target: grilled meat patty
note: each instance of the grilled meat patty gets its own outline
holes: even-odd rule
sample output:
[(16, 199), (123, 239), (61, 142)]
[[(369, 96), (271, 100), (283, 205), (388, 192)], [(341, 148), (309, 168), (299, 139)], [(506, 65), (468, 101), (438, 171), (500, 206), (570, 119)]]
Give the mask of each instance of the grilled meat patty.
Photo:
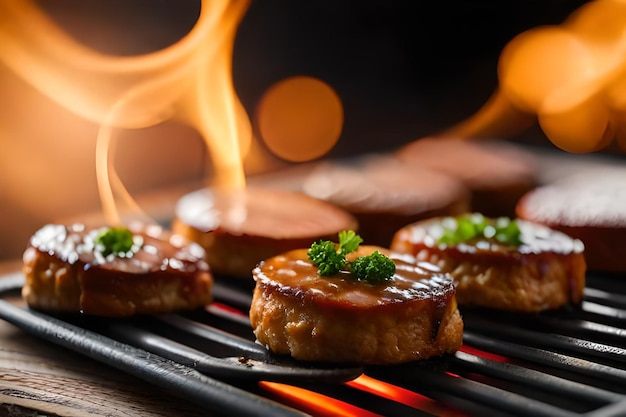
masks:
[(578, 240), (539, 224), (518, 220), (521, 244), (513, 245), (501, 242), (495, 238), (478, 237), (463, 243), (453, 244), (437, 243), (444, 229), (444, 223), (453, 219), (440, 217), (405, 226), (397, 232), (391, 246), (391, 250), (414, 255), (419, 260), (432, 262), (454, 277), (457, 288), (457, 299), (460, 305), (471, 305), (512, 311), (533, 312), (558, 308), (568, 304), (581, 303), (585, 282), (586, 265), (583, 244)]
[(395, 152), (395, 156), (404, 163), (445, 174), (463, 183), (471, 192), (471, 210), (490, 216), (514, 216), (516, 204), (520, 197), (537, 185), (537, 164), (534, 155), (512, 144), (498, 143), (491, 143), (451, 138), (438, 137), (436, 138), (424, 138), (412, 141)]
[(251, 270), (262, 260), (296, 248), (310, 246), (315, 240), (333, 238), (340, 230), (357, 229), (357, 222), (354, 217), (339, 208), (300, 193), (255, 187), (248, 187), (244, 190), (236, 191), (228, 191), (216, 189), (203, 189), (188, 194), (179, 200), (173, 225), (173, 231), (198, 243), (206, 250), (207, 260), (215, 274), (249, 279)]
[(348, 161), (322, 163), (308, 175), (302, 186), (303, 191), (308, 195), (341, 207), (355, 216), (359, 225), (359, 233), (365, 241), (378, 246), (388, 247), (395, 231), (400, 227), (412, 222), (435, 216), (454, 215), (461, 214), (470, 208), (470, 196), (468, 190), (460, 181), (449, 175), (425, 168), (418, 164), (407, 163), (395, 157), (376, 155), (362, 157)]
[(356, 252), (348, 255), (348, 260), (372, 253), (375, 249), (388, 255), (396, 265), (396, 273), (390, 281), (374, 284), (358, 281), (348, 272), (341, 272), (333, 276), (320, 276), (316, 267), (307, 259), (307, 250), (303, 249), (291, 251), (261, 262), (252, 272), (256, 283), (250, 313), (251, 324), (258, 341), (276, 354), (288, 354), (299, 360), (329, 362), (344, 362), (370, 364), (390, 364), (407, 362), (455, 352), (462, 343), (463, 323), (456, 305), (453, 279), (428, 263), (417, 264), (412, 256), (395, 254), (379, 247), (363, 246)]
[(49, 224), (43, 227), (32, 236), (23, 256), (23, 271), (26, 279), (21, 294), (30, 307), (49, 311), (81, 313), (100, 316), (117, 317), (192, 309), (211, 303), (213, 278), (208, 265), (204, 259), (204, 250), (197, 244), (188, 242), (180, 236), (170, 234), (156, 226), (131, 228), (135, 248), (123, 256), (111, 254), (105, 256), (96, 249), (95, 239), (104, 229), (88, 229), (82, 224), (66, 225)]
[(528, 192), (517, 204), (517, 214), (520, 218), (542, 224), (581, 240), (585, 245), (585, 256), (589, 270), (600, 271), (625, 272), (626, 268), (625, 246), (626, 238), (626, 169), (622, 167), (608, 167), (597, 169), (581, 169), (581, 172), (566, 177)]

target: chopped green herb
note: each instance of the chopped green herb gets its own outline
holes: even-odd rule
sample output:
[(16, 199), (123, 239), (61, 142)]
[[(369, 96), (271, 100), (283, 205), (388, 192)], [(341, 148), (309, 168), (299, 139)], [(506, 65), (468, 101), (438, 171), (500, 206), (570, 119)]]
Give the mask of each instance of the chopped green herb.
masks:
[(378, 251), (366, 256), (359, 257), (354, 261), (350, 263), (346, 260), (346, 255), (350, 253), (355, 252), (363, 241), (361, 237), (351, 230), (347, 231), (343, 231), (338, 234), (339, 243), (324, 240), (320, 240), (313, 243), (307, 252), (308, 258), (314, 265), (318, 267), (318, 273), (323, 276), (329, 276), (337, 274), (340, 270), (349, 270), (359, 280), (367, 281), (373, 283), (381, 282), (390, 279), (395, 272), (395, 264), (391, 259)]
[(325, 276), (335, 275), (345, 265), (346, 261), (345, 255), (337, 251), (337, 245), (333, 242), (329, 241), (319, 240), (311, 245), (307, 253), (309, 259), (314, 265), (318, 266), (318, 274)]
[(109, 228), (102, 232), (96, 237), (95, 244), (102, 246), (102, 254), (106, 256), (113, 254), (119, 255), (120, 254), (129, 252), (132, 248), (134, 243), (132, 231), (124, 227), (112, 227), (114, 228)]
[(506, 217), (502, 217), (495, 219), (487, 218), (477, 212), (472, 214), (467, 214), (442, 222), (444, 228), (442, 236), (436, 241), (441, 244), (452, 245), (468, 242), (474, 239), (484, 238), (487, 239), (494, 239), (506, 245), (518, 246), (522, 245), (521, 234), (517, 221)]
[(363, 239), (352, 230), (348, 231), (341, 231), (338, 235), (339, 243), (335, 244), (334, 242), (321, 240), (312, 244), (307, 253), (308, 257), (314, 265), (318, 266), (318, 271), (320, 275), (327, 276), (334, 275), (347, 264), (346, 254), (356, 251)]
[(503, 218), (510, 221), (503, 221), (496, 224), (496, 231), (495, 238), (499, 241), (503, 243), (511, 245), (518, 246), (522, 244), (521, 237), (521, 232), (518, 223), (507, 218)]
[(389, 258), (378, 251), (376, 251), (366, 256), (358, 257), (350, 266), (351, 271), (358, 280), (367, 281), (371, 283), (379, 283), (389, 280), (394, 275), (396, 270), (395, 263)]
[(339, 232), (338, 236), (339, 240), (339, 246), (340, 252), (345, 255), (353, 252), (357, 250), (359, 246), (364, 240), (352, 230), (344, 231)]

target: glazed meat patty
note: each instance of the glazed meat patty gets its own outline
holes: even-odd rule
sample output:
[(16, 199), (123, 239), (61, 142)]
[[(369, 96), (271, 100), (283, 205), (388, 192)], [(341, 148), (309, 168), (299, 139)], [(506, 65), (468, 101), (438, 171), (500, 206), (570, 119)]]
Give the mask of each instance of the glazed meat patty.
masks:
[(369, 254), (376, 250), (388, 255), (396, 265), (396, 272), (390, 281), (374, 284), (356, 281), (350, 272), (341, 272), (332, 276), (319, 276), (317, 267), (308, 260), (306, 249), (295, 250), (263, 261), (252, 271), (256, 283), (250, 313), (251, 324), (258, 341), (277, 354), (287, 354), (299, 360), (327, 362), (344, 362), (370, 364), (396, 364), (455, 352), (462, 343), (463, 323), (456, 305), (454, 284), (451, 277), (441, 273), (433, 265), (426, 263), (417, 264), (412, 256), (395, 254), (378, 247), (362, 246), (358, 251), (349, 255), (349, 259)]
[[(457, 288), (457, 299), (460, 305), (471, 305), (512, 311), (533, 312), (558, 308), (568, 304), (577, 304), (581, 302), (585, 283), (586, 264), (582, 242), (545, 226), (516, 219), (519, 230), (519, 245), (498, 240), (497, 235), (486, 237), (483, 233), (464, 242), (452, 243), (441, 243), (442, 236), (450, 229), (458, 233), (458, 228), (470, 227), (467, 222), (461, 227), (457, 219), (440, 217), (408, 225), (397, 232), (391, 246), (392, 250), (415, 255), (418, 260), (432, 262), (454, 277)], [(477, 224), (485, 221), (481, 215), (475, 215)]]
[(471, 192), (471, 211), (479, 212), (489, 216), (514, 216), (516, 203), (522, 195), (537, 185), (537, 161), (533, 154), (510, 143), (492, 143), (450, 138), (422, 138), (409, 143), (395, 152), (397, 158), (405, 163), (448, 175), (462, 182)]
[(296, 248), (308, 246), (316, 240), (329, 238), (336, 235), (340, 230), (357, 228), (357, 220), (345, 211), (331, 204), (320, 201), (301, 193), (260, 187), (247, 187), (243, 190), (228, 191), (215, 188), (199, 190), (186, 195), (178, 201), (173, 227), (174, 232), (200, 244), (206, 251), (207, 260), (216, 275), (244, 278), (249, 280), (251, 270), (262, 260)]
[(211, 303), (213, 279), (209, 267), (204, 258), (204, 250), (197, 244), (188, 242), (180, 236), (170, 234), (157, 226), (135, 226), (128, 229), (132, 232), (133, 247), (121, 256), (114, 254), (105, 255), (99, 251), (96, 242), (97, 237), (109, 228), (87, 229), (83, 224), (63, 225), (51, 224), (43, 227), (33, 235), (23, 255), (23, 270), (25, 277), (22, 296), (30, 307), (48, 311), (65, 312), (112, 317), (123, 317), (138, 314), (148, 314), (193, 309)]
[(393, 156), (371, 155), (361, 157), (348, 161), (322, 163), (307, 176), (302, 186), (303, 191), (310, 196), (339, 206), (351, 213), (358, 221), (360, 234), (366, 242), (383, 247), (388, 247), (395, 231), (406, 224), (434, 216), (457, 215), (469, 210), (469, 191), (462, 183), (452, 176), (426, 168), (419, 164), (407, 163)]
[(565, 177), (530, 191), (518, 202), (517, 211), (519, 217), (560, 231), (581, 240), (585, 245), (585, 256), (589, 270), (620, 272), (626, 271), (626, 201), (626, 169), (622, 167), (608, 167), (580, 168), (580, 172)]

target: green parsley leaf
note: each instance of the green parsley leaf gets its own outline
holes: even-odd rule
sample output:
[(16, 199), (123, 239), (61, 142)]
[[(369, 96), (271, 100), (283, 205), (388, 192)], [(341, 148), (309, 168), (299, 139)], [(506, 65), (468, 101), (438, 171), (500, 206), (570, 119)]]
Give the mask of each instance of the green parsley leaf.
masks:
[(359, 246), (364, 240), (352, 230), (344, 231), (339, 232), (338, 236), (339, 240), (339, 248), (341, 253), (346, 254), (351, 253), (357, 250)]
[(313, 243), (307, 252), (308, 258), (314, 265), (318, 267), (318, 273), (323, 276), (328, 276), (336, 274), (346, 263), (345, 254), (337, 252), (337, 246), (334, 242), (328, 241), (320, 240)]
[(130, 252), (134, 243), (132, 231), (124, 227), (112, 227), (114, 228), (109, 228), (98, 235), (95, 240), (95, 244), (103, 247), (102, 254), (105, 256), (112, 254), (120, 255), (118, 254)]
[(339, 232), (338, 236), (339, 244), (325, 240), (321, 240), (314, 242), (308, 250), (307, 255), (312, 264), (318, 267), (318, 273), (322, 276), (329, 276), (337, 274), (340, 270), (349, 270), (357, 280), (366, 281), (373, 283), (379, 283), (390, 279), (395, 274), (395, 263), (389, 258), (378, 251), (376, 251), (369, 255), (356, 258), (356, 260), (350, 263), (346, 259), (347, 254), (355, 252), (364, 240), (352, 230), (348, 230)]
[[(449, 222), (443, 222), (444, 228), (442, 235), (437, 241), (439, 244), (456, 245), (462, 243), (469, 242), (475, 239), (494, 239), (501, 243), (513, 246), (519, 246), (522, 244), (519, 226), (516, 220), (506, 217), (502, 217), (495, 219), (487, 218), (482, 215), (477, 213), (460, 215)], [(447, 226), (451, 224), (453, 227)]]
[(338, 233), (339, 244), (329, 241), (321, 240), (314, 242), (308, 250), (307, 255), (310, 261), (316, 266), (318, 266), (318, 273), (323, 276), (329, 276), (338, 273), (347, 264), (346, 255), (357, 250), (363, 239), (352, 230), (345, 230)]
[(377, 250), (366, 256), (358, 257), (350, 266), (351, 271), (358, 280), (365, 281), (372, 283), (379, 283), (390, 280), (395, 273), (396, 269), (395, 262)]
[(496, 221), (496, 233), (495, 238), (502, 243), (511, 245), (518, 246), (522, 244), (521, 237), (521, 232), (518, 223), (514, 221), (503, 222), (505, 221), (498, 223)]

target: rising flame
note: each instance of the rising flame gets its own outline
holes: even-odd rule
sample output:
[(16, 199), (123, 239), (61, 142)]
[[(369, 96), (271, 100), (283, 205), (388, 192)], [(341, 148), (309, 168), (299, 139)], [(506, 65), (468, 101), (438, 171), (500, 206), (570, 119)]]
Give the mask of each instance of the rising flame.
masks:
[(597, 151), (604, 148), (614, 141), (626, 151), (626, 0), (595, 0), (582, 6), (560, 25), (538, 27), (522, 33), (508, 43), (501, 54), (498, 68), (499, 88), (490, 101), (473, 117), (450, 130), (445, 134), (467, 137), (514, 134), (528, 126), (534, 116), (548, 138), (557, 146), (567, 151), (580, 153)]
[(147, 128), (170, 118), (194, 126), (206, 141), (212, 159), (216, 186), (240, 189), (246, 185), (241, 155), (249, 146), (252, 134), (249, 120), (235, 93), (232, 80), (231, 62), (236, 29), (249, 4), (249, 0), (202, 0), (200, 16), (192, 30), (176, 44), (154, 53), (130, 57), (118, 57), (100, 54), (78, 43), (57, 26), (30, 0), (0, 2), (0, 58), (10, 68), (42, 92), (60, 104), (79, 115), (102, 125), (98, 138), (96, 161), (99, 188), (105, 216), (110, 224), (120, 223), (116, 199), (127, 205), (133, 205), (132, 199), (111, 167), (110, 149), (113, 145), (115, 128)]

